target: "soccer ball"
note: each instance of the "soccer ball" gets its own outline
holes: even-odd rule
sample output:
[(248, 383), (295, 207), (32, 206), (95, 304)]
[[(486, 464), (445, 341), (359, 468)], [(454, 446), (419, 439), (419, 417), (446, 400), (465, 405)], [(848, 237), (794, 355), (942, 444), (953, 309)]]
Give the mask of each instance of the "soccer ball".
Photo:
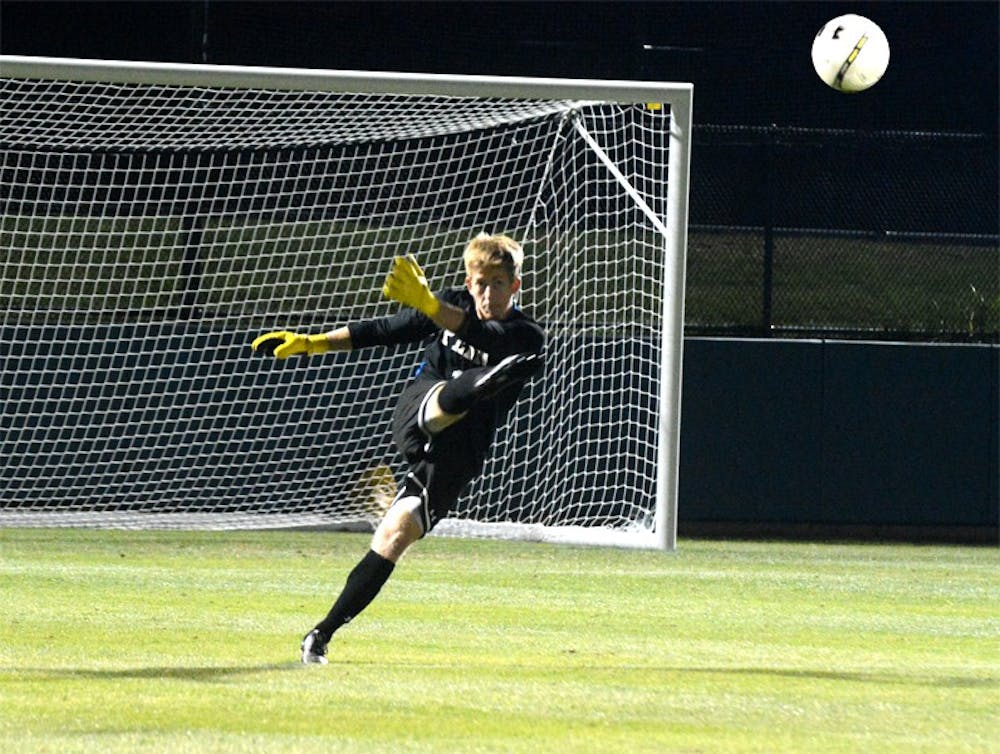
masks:
[(889, 62), (890, 52), (886, 36), (877, 24), (860, 15), (848, 14), (834, 18), (824, 25), (815, 36), (812, 47), (812, 60), (815, 71), (826, 84), (840, 92), (853, 93), (865, 90), (877, 83), (886, 71)]

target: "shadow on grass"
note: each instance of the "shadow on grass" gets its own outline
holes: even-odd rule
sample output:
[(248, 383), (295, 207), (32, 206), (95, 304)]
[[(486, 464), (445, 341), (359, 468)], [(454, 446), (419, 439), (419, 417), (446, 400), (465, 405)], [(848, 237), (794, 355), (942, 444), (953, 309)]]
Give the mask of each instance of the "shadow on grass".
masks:
[[(572, 653), (572, 658), (559, 671), (580, 674), (610, 674), (627, 684), (630, 673), (661, 674), (668, 676), (700, 675), (731, 676), (757, 676), (765, 678), (812, 681), (825, 681), (880, 685), (895, 685), (952, 688), (995, 688), (1000, 686), (1000, 678), (993, 676), (981, 677), (924, 673), (911, 673), (884, 671), (856, 671), (848, 670), (770, 667), (676, 666), (630, 664), (589, 664), (576, 653)], [(508, 666), (487, 666), (463, 665), (460, 669), (450, 664), (407, 662), (396, 659), (391, 665), (395, 668), (403, 667), (442, 670), (455, 669), (459, 672), (478, 672), (485, 676), (505, 670), (526, 674), (545, 668), (516, 664)], [(381, 665), (372, 661), (331, 660), (330, 666)], [(665, 678), (664, 683), (674, 682)]]
[(1000, 683), (1000, 679), (991, 677), (979, 678), (956, 676), (911, 675), (875, 671), (871, 672), (772, 668), (758, 667), (695, 667), (691, 668), (674, 668), (675, 672), (684, 673), (730, 675), (763, 676), (792, 679), (839, 681), (857, 683), (926, 686), (961, 688), (993, 687)]
[(194, 681), (210, 681), (268, 672), (297, 670), (304, 667), (300, 662), (286, 662), (255, 665), (182, 667), (174, 666), (143, 667), (119, 669), (79, 668), (22, 668), (14, 669), (15, 674), (22, 674), (34, 680), (42, 679), (63, 680), (71, 679), (108, 680), (137, 679), (141, 680), (160, 679), (174, 679)]
[[(790, 679), (830, 681), (869, 684), (924, 686), (951, 688), (993, 688), (1000, 685), (999, 678), (895, 673), (883, 671), (847, 671), (769, 667), (674, 667), (630, 665), (591, 665), (574, 663), (563, 669), (580, 673), (593, 672), (599, 673), (612, 672), (626, 680), (630, 671), (679, 675), (755, 676)], [(252, 665), (181, 667), (160, 666), (119, 669), (75, 668), (0, 668), (0, 677), (9, 672), (35, 680), (50, 680), (85, 679), (89, 680), (158, 679), (171, 679), (206, 682), (277, 671), (286, 672), (314, 668), (316, 672), (323, 672), (323, 666), (306, 666), (297, 661)], [(395, 662), (393, 666), (442, 670), (453, 667), (449, 665)], [(376, 666), (381, 664), (370, 661), (349, 661), (332, 662), (328, 667), (343, 666)], [(467, 665), (455, 672), (475, 672), (475, 667)], [(496, 671), (498, 667), (479, 668), (484, 675)], [(516, 667), (523, 672), (533, 670), (523, 666)]]

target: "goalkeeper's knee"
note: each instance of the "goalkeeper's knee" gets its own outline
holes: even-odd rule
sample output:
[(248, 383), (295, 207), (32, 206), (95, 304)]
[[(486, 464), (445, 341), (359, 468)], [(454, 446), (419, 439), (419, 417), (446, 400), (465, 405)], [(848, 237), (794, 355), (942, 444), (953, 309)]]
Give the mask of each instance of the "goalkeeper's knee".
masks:
[(418, 426), (426, 435), (433, 436), (466, 417), (467, 411), (451, 413), (444, 410), (439, 402), (439, 398), (448, 383), (441, 381), (431, 388), (427, 393), (419, 409), (417, 419)]
[(330, 350), (330, 344), (325, 334), (311, 335), (305, 335), (287, 331), (276, 331), (267, 333), (256, 338), (252, 344), (252, 349), (282, 359), (301, 354), (307, 355), (315, 355), (324, 353)]

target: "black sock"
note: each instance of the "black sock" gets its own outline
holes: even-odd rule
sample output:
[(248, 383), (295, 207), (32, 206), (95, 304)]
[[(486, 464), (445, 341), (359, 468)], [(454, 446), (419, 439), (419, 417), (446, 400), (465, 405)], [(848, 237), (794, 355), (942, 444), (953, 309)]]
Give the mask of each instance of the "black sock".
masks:
[(475, 402), (474, 385), (476, 381), (488, 368), (478, 367), (463, 371), (457, 378), (448, 381), (438, 394), (437, 398), (438, 404), (443, 411), (450, 414), (460, 414), (471, 409)]
[(393, 571), (395, 563), (370, 550), (349, 574), (344, 588), (327, 615), (316, 627), (327, 639), (338, 629), (364, 610), (378, 593)]

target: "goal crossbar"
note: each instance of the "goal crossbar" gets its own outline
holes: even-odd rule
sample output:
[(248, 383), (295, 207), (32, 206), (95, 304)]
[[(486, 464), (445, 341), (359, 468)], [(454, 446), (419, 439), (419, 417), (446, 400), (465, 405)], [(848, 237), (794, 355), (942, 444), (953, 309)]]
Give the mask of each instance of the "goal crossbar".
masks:
[(373, 91), (415, 95), (434, 95), (458, 97), (483, 97), (484, 93), (510, 98), (535, 98), (652, 103), (690, 101), (694, 87), (689, 83), (452, 74), (435, 74), (280, 67), (174, 63), (0, 55), (0, 77), (119, 83), (154, 84), (169, 86), (276, 89), (298, 91), (329, 91), (367, 93)]

